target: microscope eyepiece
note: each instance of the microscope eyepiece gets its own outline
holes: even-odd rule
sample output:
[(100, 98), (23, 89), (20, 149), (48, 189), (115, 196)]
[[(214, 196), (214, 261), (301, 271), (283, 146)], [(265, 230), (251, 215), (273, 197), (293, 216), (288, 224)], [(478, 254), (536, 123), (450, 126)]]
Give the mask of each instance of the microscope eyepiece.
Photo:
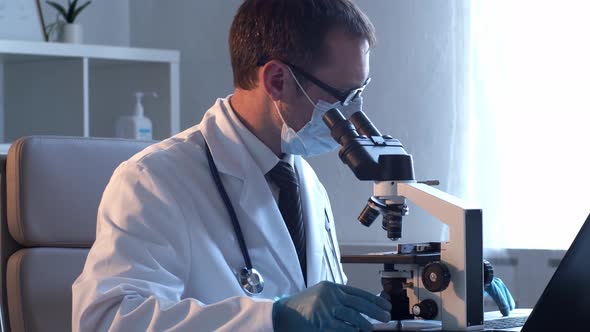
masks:
[(343, 145), (342, 139), (345, 137), (359, 137), (358, 133), (353, 126), (342, 114), (338, 109), (334, 108), (327, 112), (323, 117), (323, 120), (331, 132), (331, 136), (340, 144)]
[[(339, 157), (353, 172), (359, 180), (368, 180), (393, 184), (397, 181), (405, 181), (414, 180), (412, 157), (403, 148), (400, 142), (387, 135), (383, 136), (364, 112), (358, 111), (353, 114), (348, 121), (337, 108), (332, 108), (325, 113), (322, 119), (330, 131), (332, 138), (342, 146), (339, 152)], [(379, 216), (383, 217), (382, 227), (387, 233), (387, 237), (394, 241), (399, 240), (402, 235), (402, 217), (408, 214), (408, 207), (397, 198), (389, 199), (391, 191), (386, 191), (384, 196), (379, 193), (371, 197), (359, 216), (358, 221), (368, 228)]]
[(364, 135), (368, 137), (377, 136), (382, 136), (378, 129), (374, 126), (372, 122), (366, 115), (363, 111), (358, 111), (353, 114), (349, 119), (356, 129), (359, 134)]

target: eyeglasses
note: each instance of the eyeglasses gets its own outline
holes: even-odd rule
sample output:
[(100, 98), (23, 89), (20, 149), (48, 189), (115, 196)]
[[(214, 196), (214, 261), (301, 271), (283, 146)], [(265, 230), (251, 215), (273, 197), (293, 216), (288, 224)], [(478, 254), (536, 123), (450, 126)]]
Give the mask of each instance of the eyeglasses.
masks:
[(351, 101), (355, 100), (359, 96), (360, 96), (365, 88), (371, 80), (370, 76), (361, 87), (343, 91), (335, 88), (313, 76), (302, 69), (292, 64), (282, 61), (293, 70), (325, 91), (338, 100), (339, 100), (342, 105), (345, 106), (349, 105)]
[[(359, 96), (360, 96), (365, 88), (371, 80), (370, 76), (361, 87), (348, 90), (344, 91), (337, 89), (322, 81), (313, 76), (297, 66), (285, 61), (280, 60), (288, 66), (293, 70), (325, 91), (338, 100), (344, 106), (349, 105), (351, 101), (355, 100)], [(257, 62), (257, 66), (262, 66), (269, 60), (265, 59)]]

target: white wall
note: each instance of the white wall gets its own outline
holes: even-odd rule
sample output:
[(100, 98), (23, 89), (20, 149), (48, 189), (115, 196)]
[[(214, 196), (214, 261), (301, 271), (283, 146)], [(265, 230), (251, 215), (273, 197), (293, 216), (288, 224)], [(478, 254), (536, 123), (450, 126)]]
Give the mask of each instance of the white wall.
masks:
[(181, 0), (170, 1), (154, 0), (130, 0), (131, 45), (138, 47), (161, 48), (177, 49), (181, 51), (180, 73), (181, 79), (181, 129), (187, 128), (200, 121), (203, 114), (213, 103), (216, 98), (224, 97), (233, 91), (232, 74), (229, 56), (228, 38), (231, 22), (241, 0), (207, 1)]
[[(77, 20), (84, 26), (84, 42), (90, 44), (110, 45), (121, 46), (129, 46), (130, 42), (130, 27), (129, 20), (130, 16), (129, 9), (129, 0), (94, 0), (88, 7), (81, 12)], [(50, 6), (45, 1), (41, 1), (42, 10), (46, 25), (55, 21), (57, 11)], [(67, 4), (67, 0), (54, 0), (62, 5)], [(82, 5), (86, 0), (79, 0)]]

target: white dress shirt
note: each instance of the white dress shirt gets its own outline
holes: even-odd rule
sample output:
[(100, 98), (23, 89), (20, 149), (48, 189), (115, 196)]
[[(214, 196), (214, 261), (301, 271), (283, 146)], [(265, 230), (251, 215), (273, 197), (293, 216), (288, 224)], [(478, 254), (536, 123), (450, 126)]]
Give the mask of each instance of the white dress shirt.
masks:
[[(267, 146), (247, 128), (245, 126), (239, 119), (232, 106), (228, 110), (229, 116), (229, 120), (241, 138), (245, 147), (253, 158), (265, 177), (273, 195), (278, 205), (279, 187), (268, 177), (268, 172), (281, 160), (288, 162), (294, 168), (294, 159), (292, 155), (286, 154), (281, 159), (277, 157), (271, 149)], [(229, 98), (231, 104), (231, 95)]]

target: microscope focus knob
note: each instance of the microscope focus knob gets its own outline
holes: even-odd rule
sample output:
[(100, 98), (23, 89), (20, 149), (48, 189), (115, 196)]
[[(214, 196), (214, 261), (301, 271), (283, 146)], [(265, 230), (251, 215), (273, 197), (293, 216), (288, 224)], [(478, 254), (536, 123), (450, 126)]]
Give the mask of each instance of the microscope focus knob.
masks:
[(447, 266), (439, 262), (433, 262), (426, 265), (422, 273), (422, 281), (425, 288), (431, 292), (440, 292), (444, 290), (448, 287), (451, 278), (451, 274)]
[(414, 316), (429, 320), (435, 319), (438, 313), (438, 309), (437, 305), (435, 301), (431, 299), (427, 299), (417, 304), (412, 307), (412, 313)]
[(489, 261), (483, 259), (484, 284), (484, 286), (488, 286), (492, 284), (491, 283), (494, 277), (494, 271), (493, 267)]

